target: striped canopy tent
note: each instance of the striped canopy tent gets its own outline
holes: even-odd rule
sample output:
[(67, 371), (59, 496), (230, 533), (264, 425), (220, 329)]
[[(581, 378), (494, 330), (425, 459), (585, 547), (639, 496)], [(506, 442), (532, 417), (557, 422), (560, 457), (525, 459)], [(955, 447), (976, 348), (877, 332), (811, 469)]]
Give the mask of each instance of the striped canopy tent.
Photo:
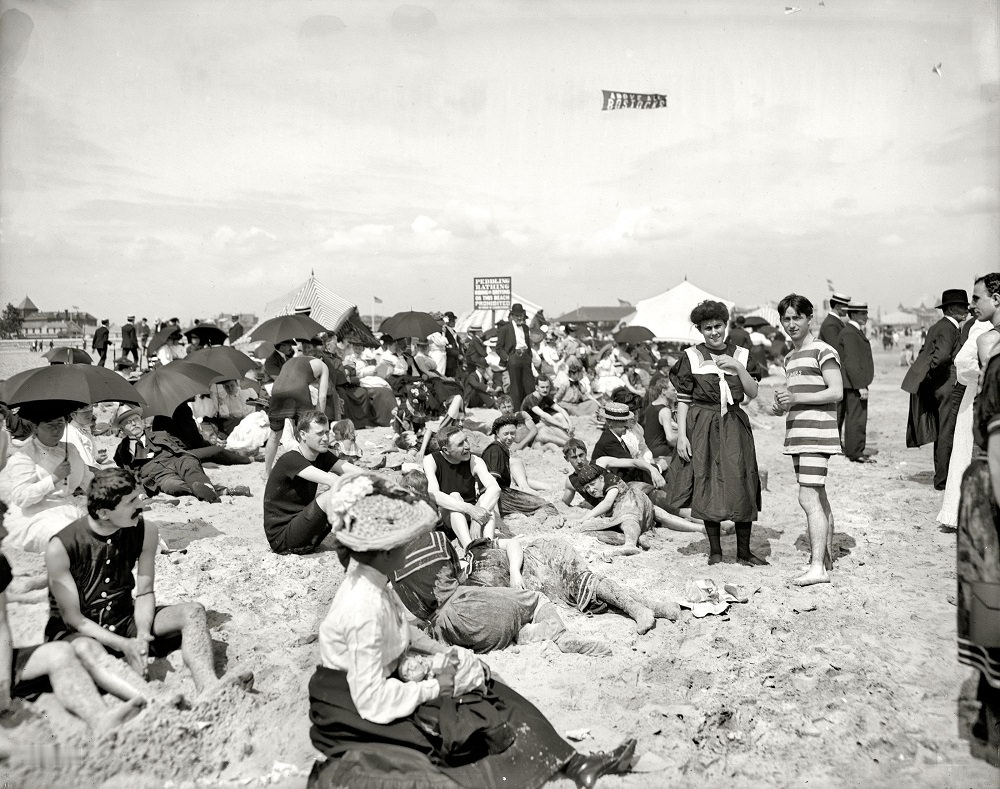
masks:
[[(455, 331), (466, 334), (471, 328), (479, 328), (484, 332), (494, 327), (499, 320), (509, 320), (509, 310), (472, 310), (463, 313), (456, 319)], [(524, 308), (529, 325), (537, 311), (543, 310), (541, 306), (512, 292), (511, 297), (511, 304), (520, 303)]]
[(658, 295), (637, 302), (633, 313), (625, 318), (624, 324), (644, 326), (652, 330), (657, 340), (690, 343), (702, 342), (703, 337), (691, 323), (689, 317), (692, 309), (699, 303), (708, 299), (723, 302), (732, 314), (734, 305), (732, 301), (710, 294), (685, 279), (670, 289)]
[[(310, 276), (301, 286), (270, 302), (265, 306), (264, 313), (258, 321), (257, 325), (268, 319), (283, 315), (287, 315), (308, 309), (309, 316), (342, 339), (349, 334), (363, 340), (366, 345), (376, 348), (378, 344), (370, 329), (359, 316), (356, 305), (335, 293), (322, 283), (314, 276)], [(237, 346), (248, 344), (255, 325), (237, 342)]]

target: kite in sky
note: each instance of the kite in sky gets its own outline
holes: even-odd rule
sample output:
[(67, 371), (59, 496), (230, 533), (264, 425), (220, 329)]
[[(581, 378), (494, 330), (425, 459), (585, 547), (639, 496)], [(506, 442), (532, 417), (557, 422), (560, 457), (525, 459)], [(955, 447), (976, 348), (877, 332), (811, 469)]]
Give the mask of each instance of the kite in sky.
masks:
[(936, 74), (940, 77), (942, 76), (942, 63), (938, 63), (932, 68), (932, 72)]

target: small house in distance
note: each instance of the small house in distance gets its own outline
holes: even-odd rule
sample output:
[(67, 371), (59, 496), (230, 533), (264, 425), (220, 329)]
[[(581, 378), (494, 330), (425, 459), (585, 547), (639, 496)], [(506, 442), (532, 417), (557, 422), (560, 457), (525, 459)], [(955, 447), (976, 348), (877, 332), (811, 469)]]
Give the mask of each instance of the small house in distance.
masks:
[(89, 313), (73, 309), (67, 309), (52, 311), (41, 311), (27, 295), (24, 300), (16, 307), (21, 317), (21, 337), (28, 339), (49, 339), (81, 337), (90, 332), (97, 326), (97, 319)]

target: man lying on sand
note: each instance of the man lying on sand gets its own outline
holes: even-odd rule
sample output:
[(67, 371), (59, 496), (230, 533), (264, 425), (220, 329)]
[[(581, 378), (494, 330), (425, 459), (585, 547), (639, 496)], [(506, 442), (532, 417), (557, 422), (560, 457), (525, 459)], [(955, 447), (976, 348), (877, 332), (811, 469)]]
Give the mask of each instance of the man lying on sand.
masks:
[(205, 608), (198, 602), (156, 606), (154, 590), (155, 557), (158, 543), (158, 529), (142, 521), (142, 494), (134, 475), (127, 469), (98, 470), (87, 494), (87, 515), (71, 523), (50, 541), (45, 556), (50, 585), (50, 617), (45, 629), (46, 641), (71, 641), (88, 636), (125, 661), (136, 672), (146, 678), (148, 658), (165, 656), (179, 647), (199, 694), (204, 696), (225, 685), (238, 685), (249, 690), (254, 680), (251, 672), (230, 672), (220, 678), (216, 676)]

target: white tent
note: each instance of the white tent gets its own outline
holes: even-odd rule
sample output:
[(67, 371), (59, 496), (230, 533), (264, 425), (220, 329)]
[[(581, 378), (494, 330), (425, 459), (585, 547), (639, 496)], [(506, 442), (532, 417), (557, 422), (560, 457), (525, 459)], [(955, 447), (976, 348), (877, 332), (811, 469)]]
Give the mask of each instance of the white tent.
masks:
[[(462, 333), (468, 332), (472, 328), (478, 327), (484, 332), (494, 327), (499, 320), (509, 320), (509, 310), (472, 310), (463, 313), (456, 319), (455, 331)], [(534, 316), (542, 307), (512, 292), (511, 297), (512, 304), (519, 303), (524, 307), (529, 325)]]
[(918, 317), (912, 313), (901, 311), (884, 314), (879, 321), (882, 325), (889, 326), (899, 325), (902, 326), (916, 326), (919, 322)]
[(734, 306), (733, 302), (702, 290), (685, 279), (674, 287), (656, 296), (637, 302), (635, 311), (624, 319), (624, 324), (643, 326), (651, 330), (657, 340), (694, 343), (702, 341), (702, 336), (690, 321), (690, 313), (697, 304), (706, 300), (722, 301), (732, 314)]
[[(357, 317), (357, 308), (355, 304), (336, 294), (312, 275), (301, 286), (266, 304), (263, 315), (259, 319), (257, 325), (268, 319), (283, 315), (293, 314), (300, 309), (309, 308), (309, 316), (325, 327), (329, 331), (337, 333), (349, 320), (356, 331), (364, 335), (371, 334), (362, 321)], [(245, 333), (239, 344), (247, 344), (255, 326)]]

